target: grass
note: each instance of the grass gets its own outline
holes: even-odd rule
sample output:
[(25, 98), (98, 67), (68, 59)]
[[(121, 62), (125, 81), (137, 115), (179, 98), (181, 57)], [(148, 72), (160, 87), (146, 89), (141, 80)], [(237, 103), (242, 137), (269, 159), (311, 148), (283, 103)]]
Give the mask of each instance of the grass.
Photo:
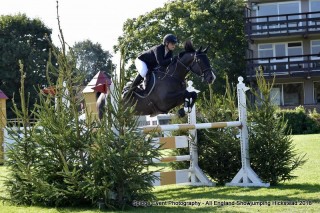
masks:
[[(132, 212), (191, 212), (195, 211), (200, 212), (290, 212), (320, 212), (320, 169), (318, 165), (320, 165), (320, 156), (319, 152), (320, 138), (320, 134), (315, 135), (303, 135), (293, 136), (294, 142), (299, 153), (307, 153), (308, 162), (301, 168), (297, 169), (294, 173), (298, 178), (269, 188), (252, 188), (230, 187), (201, 187), (179, 186), (174, 185), (157, 187), (154, 190), (159, 206), (132, 208), (128, 210)], [(11, 206), (6, 203), (0, 203), (0, 212), (11, 213), (21, 212), (22, 213), (39, 213), (74, 212), (87, 213), (100, 212), (96, 209), (72, 208), (54, 208)], [(7, 172), (6, 168), (0, 166), (1, 175), (5, 175)], [(192, 206), (186, 204), (193, 204), (190, 202), (200, 202), (200, 206)], [(180, 205), (176, 205), (172, 202), (180, 202)], [(258, 205), (247, 206), (248, 202), (249, 203)], [(160, 207), (161, 202), (166, 203)], [(2, 183), (0, 178), (0, 188)]]

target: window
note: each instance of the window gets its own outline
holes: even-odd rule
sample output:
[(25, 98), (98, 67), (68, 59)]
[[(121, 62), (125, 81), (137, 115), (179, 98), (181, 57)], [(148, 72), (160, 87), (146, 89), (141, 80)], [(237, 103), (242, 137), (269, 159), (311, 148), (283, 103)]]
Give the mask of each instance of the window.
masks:
[[(258, 8), (260, 8), (257, 11), (257, 16), (263, 16), (278, 15), (277, 5), (275, 4), (260, 4)], [(267, 18), (257, 18), (257, 22), (266, 22), (267, 20)], [(269, 20), (269, 21), (273, 21), (277, 19), (275, 17), (271, 17)]]
[(286, 56), (286, 45), (284, 44), (274, 44), (274, 46), (275, 52), (274, 50), (275, 56), (277, 60), (284, 59), (283, 55), (284, 56)]
[[(320, 54), (320, 40), (312, 40), (311, 43), (311, 54)], [(312, 56), (312, 59), (319, 59), (319, 56)]]
[(282, 85), (274, 85), (270, 92), (270, 99), (273, 104), (278, 106), (281, 105), (282, 101), (283, 103), (282, 98), (281, 91)]
[(303, 83), (292, 83), (288, 84), (276, 84), (271, 91), (270, 96), (272, 102), (276, 105), (299, 105), (304, 104), (304, 96)]
[[(310, 3), (310, 12), (316, 12), (320, 10), (320, 1), (318, 0), (311, 0)], [(312, 17), (320, 17), (320, 15), (316, 14), (317, 15), (312, 15)]]
[[(293, 43), (288, 43), (287, 51), (287, 55), (290, 56), (290, 62), (293, 61), (301, 61), (304, 59), (300, 56), (303, 54), (302, 51), (302, 46), (301, 42), (291, 42)], [(294, 67), (298, 67), (302, 68), (303, 64), (293, 63), (294, 64), (290, 64), (290, 68)], [(293, 56), (297, 56), (298, 57), (293, 57)]]
[[(256, 15), (259, 16), (268, 16), (277, 15), (290, 14), (299, 13), (300, 11), (300, 6), (299, 2), (282, 2), (280, 3), (272, 3), (258, 4), (259, 8)], [(268, 21), (277, 20), (283, 20), (285, 16), (280, 16), (282, 17), (270, 17), (272, 18)], [(294, 16), (289, 16), (289, 19), (296, 19), (300, 17), (297, 15), (292, 15)], [(259, 22), (266, 21), (266, 19), (257, 18)]]
[(170, 123), (170, 119), (166, 120), (159, 120), (159, 125), (166, 125)]
[(317, 103), (315, 104), (320, 103), (320, 82), (314, 82), (314, 102)]
[(288, 56), (301, 55), (302, 55), (302, 46), (301, 42), (294, 42), (292, 43), (288, 43)]
[[(315, 60), (311, 63), (311, 67), (315, 68), (319, 68), (320, 66), (320, 40), (311, 40), (311, 54), (312, 54), (314, 55), (312, 57), (311, 55), (311, 60)], [(318, 54), (316, 55), (313, 54)]]
[[(310, 7), (309, 11), (312, 12), (316, 12), (320, 11), (320, 2), (319, 0), (311, 0), (310, 3)], [(320, 25), (320, 21), (316, 20), (312, 20), (314, 21), (310, 21), (309, 25), (311, 26), (314, 25), (318, 25), (318, 26)], [(310, 18), (319, 18), (320, 16), (320, 12), (319, 13), (315, 13), (310, 15)], [(315, 26), (314, 30), (318, 29)]]
[[(281, 43), (265, 44), (259, 44), (258, 47), (258, 52), (259, 58), (270, 57), (277, 57), (277, 59), (281, 59), (285, 58), (282, 56), (288, 56), (301, 55), (303, 54), (302, 47), (302, 42), (298, 41), (300, 42)], [(319, 51), (320, 49), (320, 40), (319, 42)], [(303, 58), (299, 57), (300, 60), (303, 60), (301, 59)]]
[[(259, 59), (259, 63), (280, 63), (277, 65), (272, 65), (264, 68), (267, 70), (285, 70), (289, 69), (288, 65), (289, 59), (288, 55), (289, 56), (298, 56), (296, 57), (290, 57), (290, 62), (295, 61), (302, 61), (303, 59), (302, 55), (303, 53), (302, 46), (302, 42), (299, 41), (295, 42), (283, 43), (263, 44), (259, 44), (258, 47), (258, 57), (261, 58), (266, 58), (264, 59)], [(290, 68), (298, 66), (298, 63), (292, 63), (291, 65), (290, 63)]]
[[(262, 44), (260, 45), (259, 46), (259, 58), (264, 58), (273, 57), (273, 45), (271, 44)], [(266, 60), (268, 59), (263, 59)]]
[[(279, 3), (271, 3), (259, 4), (256, 16), (273, 16), (275, 17), (270, 17), (267, 19), (266, 17), (262, 18), (257, 18), (257, 22), (283, 21), (284, 20), (294, 20), (296, 21), (288, 22), (288, 26), (291, 27), (296, 27), (301, 26), (301, 22), (297, 20), (300, 19), (300, 15), (296, 15), (284, 16), (286, 14), (291, 14), (300, 13), (300, 3), (298, 2), (281, 2)], [(272, 29), (278, 28), (282, 28), (284, 32), (287, 32), (287, 23), (276, 23), (270, 24), (272, 23), (266, 23), (268, 24), (264, 24), (258, 25), (258, 29), (263, 29), (274, 28)], [(271, 31), (268, 33), (279, 33), (279, 31)], [(289, 30), (292, 31), (297, 31), (295, 30)]]
[(286, 105), (296, 105), (303, 104), (304, 100), (303, 93), (303, 84), (301, 83), (297, 83), (293, 84), (283, 84), (283, 104)]

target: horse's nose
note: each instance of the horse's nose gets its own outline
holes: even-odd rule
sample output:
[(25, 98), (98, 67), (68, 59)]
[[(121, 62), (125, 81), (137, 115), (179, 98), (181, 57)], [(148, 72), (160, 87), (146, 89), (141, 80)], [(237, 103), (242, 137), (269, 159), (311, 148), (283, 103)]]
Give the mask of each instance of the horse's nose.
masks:
[(213, 78), (214, 80), (213, 76), (210, 76), (209, 82), (207, 83), (211, 83), (209, 84), (213, 83)]
[(213, 72), (211, 71), (210, 71), (206, 73), (204, 79), (208, 84), (209, 84), (213, 83), (216, 77), (215, 76)]

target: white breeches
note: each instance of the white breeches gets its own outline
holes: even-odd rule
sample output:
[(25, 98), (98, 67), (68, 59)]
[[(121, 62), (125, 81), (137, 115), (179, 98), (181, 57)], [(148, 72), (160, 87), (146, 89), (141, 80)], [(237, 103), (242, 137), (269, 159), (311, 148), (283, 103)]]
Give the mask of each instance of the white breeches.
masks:
[(136, 57), (135, 64), (136, 68), (140, 75), (144, 78), (145, 78), (148, 72), (148, 70), (147, 66), (145, 62), (137, 58)]

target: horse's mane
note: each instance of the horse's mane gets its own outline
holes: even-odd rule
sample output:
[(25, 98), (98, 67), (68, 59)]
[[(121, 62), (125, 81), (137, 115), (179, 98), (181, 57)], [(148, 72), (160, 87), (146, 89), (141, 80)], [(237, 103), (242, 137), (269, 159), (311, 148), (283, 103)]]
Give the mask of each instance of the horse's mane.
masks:
[(185, 50), (179, 53), (179, 58), (180, 58), (186, 53), (190, 52), (194, 52), (196, 51), (193, 46), (193, 44), (191, 40), (187, 40), (184, 45), (184, 48)]

